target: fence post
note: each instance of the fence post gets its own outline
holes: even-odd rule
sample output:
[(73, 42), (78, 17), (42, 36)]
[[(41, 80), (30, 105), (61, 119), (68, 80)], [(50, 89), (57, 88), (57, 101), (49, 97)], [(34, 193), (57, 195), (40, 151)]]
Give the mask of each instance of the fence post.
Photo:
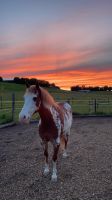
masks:
[(1, 110), (3, 106), (2, 101), (2, 96), (0, 96), (0, 108)]
[(69, 100), (68, 98), (67, 103), (71, 104), (70, 98)]
[(12, 121), (14, 121), (15, 108), (15, 93), (13, 93), (12, 96)]
[(89, 100), (89, 115), (92, 111), (93, 107), (91, 100)]
[(97, 108), (97, 102), (95, 98), (94, 103), (94, 111), (96, 114)]
[(109, 99), (110, 100), (108, 96), (108, 103), (110, 102)]

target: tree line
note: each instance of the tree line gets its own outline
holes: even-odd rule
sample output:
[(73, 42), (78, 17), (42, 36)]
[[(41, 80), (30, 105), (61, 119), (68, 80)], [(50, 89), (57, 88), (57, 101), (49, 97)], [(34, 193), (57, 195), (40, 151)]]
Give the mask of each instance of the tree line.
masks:
[[(48, 87), (48, 88), (50, 87), (60, 89), (60, 88), (53, 83), (49, 83), (49, 82), (44, 80), (40, 80), (34, 78), (28, 79), (30, 78), (24, 78), (14, 77), (14, 79), (12, 80), (3, 80), (2, 76), (1, 78), (0, 76), (0, 82), (6, 82), (20, 84), (24, 84), (29, 83), (30, 85), (34, 85), (36, 82), (38, 80), (40, 86), (44, 87)], [(90, 86), (80, 85), (82, 86), (78, 85), (73, 86), (71, 87), (71, 91), (112, 91), (112, 86), (108, 86), (106, 85), (101, 87), (99, 86)]]
[(99, 86), (89, 86), (81, 85), (83, 86), (77, 85), (71, 87), (71, 91), (112, 91), (112, 86), (108, 86), (106, 85), (101, 87)]
[(60, 88), (53, 83), (48, 83), (50, 82), (43, 80), (39, 80), (34, 78), (28, 79), (30, 78), (24, 78), (14, 77), (14, 79), (12, 80), (3, 80), (2, 76), (1, 78), (0, 76), (0, 82), (17, 83), (15, 84), (24, 84), (29, 83), (27, 84), (33, 85), (37, 82), (35, 81), (38, 81), (40, 86), (45, 87), (51, 88), (49, 87), (60, 89)]

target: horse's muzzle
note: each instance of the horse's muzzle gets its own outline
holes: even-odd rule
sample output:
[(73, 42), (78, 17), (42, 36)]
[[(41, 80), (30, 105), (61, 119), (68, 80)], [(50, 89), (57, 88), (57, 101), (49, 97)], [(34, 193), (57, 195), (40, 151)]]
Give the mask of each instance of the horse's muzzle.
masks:
[(30, 117), (25, 115), (21, 115), (21, 112), (19, 115), (19, 122), (22, 123), (28, 124), (30, 121)]

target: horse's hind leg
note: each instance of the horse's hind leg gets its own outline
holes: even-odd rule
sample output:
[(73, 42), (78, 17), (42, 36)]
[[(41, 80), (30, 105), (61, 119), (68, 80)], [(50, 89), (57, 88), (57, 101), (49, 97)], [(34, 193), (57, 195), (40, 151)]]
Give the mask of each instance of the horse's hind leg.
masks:
[(47, 175), (49, 172), (48, 157), (48, 142), (45, 142), (44, 145), (44, 150), (45, 162), (44, 175)]
[(57, 170), (56, 165), (57, 157), (59, 149), (59, 146), (61, 145), (57, 145), (55, 146), (54, 147), (54, 152), (52, 160), (53, 160), (53, 170), (51, 180), (56, 182), (57, 180)]
[(66, 135), (64, 138), (65, 145), (63, 151), (63, 156), (65, 159), (68, 155), (67, 154), (67, 150), (68, 138), (70, 136)]

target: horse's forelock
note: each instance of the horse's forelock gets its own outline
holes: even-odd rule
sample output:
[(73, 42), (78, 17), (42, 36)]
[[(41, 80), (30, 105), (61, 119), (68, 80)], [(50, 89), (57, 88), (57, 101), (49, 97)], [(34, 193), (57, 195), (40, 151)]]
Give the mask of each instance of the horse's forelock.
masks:
[(26, 89), (26, 94), (28, 92), (36, 94), (37, 92), (36, 86), (35, 85), (31, 85), (30, 87)]

